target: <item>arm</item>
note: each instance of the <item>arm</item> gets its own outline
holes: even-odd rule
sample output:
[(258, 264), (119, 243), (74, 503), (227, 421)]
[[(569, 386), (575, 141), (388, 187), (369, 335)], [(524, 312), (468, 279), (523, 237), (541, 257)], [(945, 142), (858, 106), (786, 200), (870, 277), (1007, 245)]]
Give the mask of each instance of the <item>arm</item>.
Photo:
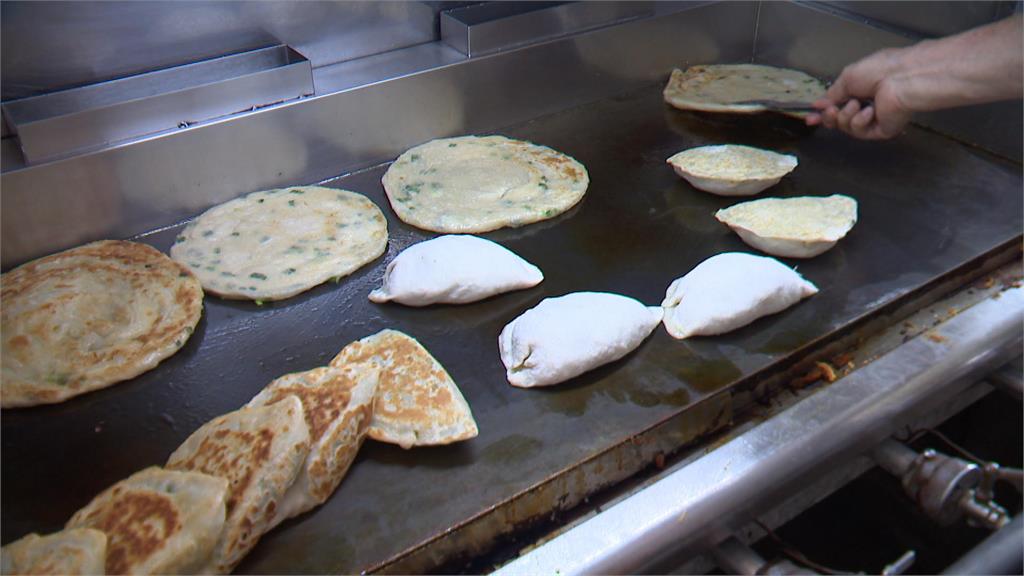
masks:
[[(914, 113), (1021, 97), (1024, 61), (1024, 18), (1019, 15), (942, 39), (923, 41), (907, 48), (882, 50), (846, 67), (822, 99), (814, 104), (821, 112), (807, 117), (808, 125), (823, 124), (830, 128), (836, 128), (860, 138), (871, 139), (890, 138), (900, 133)], [(873, 99), (874, 104), (861, 108), (856, 99)]]

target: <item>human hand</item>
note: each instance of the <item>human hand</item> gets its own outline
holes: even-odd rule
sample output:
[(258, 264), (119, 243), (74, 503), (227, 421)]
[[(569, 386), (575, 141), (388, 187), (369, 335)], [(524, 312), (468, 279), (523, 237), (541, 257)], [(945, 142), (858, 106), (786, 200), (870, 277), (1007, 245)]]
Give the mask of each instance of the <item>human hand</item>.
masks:
[[(809, 114), (805, 122), (811, 126), (822, 124), (829, 128), (838, 129), (860, 139), (888, 139), (900, 134), (911, 118), (912, 110), (905, 104), (901, 89), (904, 83), (901, 76), (904, 54), (903, 49), (886, 49), (871, 55), (846, 67), (829, 89), (824, 97), (813, 104), (821, 112)], [(862, 106), (860, 100), (870, 102)]]

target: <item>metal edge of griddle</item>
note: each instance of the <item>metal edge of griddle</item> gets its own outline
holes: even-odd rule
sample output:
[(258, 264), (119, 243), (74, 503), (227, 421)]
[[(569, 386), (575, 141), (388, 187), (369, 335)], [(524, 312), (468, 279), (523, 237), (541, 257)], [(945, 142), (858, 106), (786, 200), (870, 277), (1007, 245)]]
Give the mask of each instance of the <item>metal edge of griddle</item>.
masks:
[(860, 342), (1004, 265), (1022, 257), (1022, 236), (1017, 236), (980, 257), (955, 268), (869, 314), (856, 318), (843, 329), (818, 338), (756, 373), (752, 374), (658, 422), (619, 444), (568, 467), (477, 515), (413, 546), (366, 570), (379, 573), (422, 573), (449, 566), (488, 551), (501, 539), (536, 526), (560, 512), (571, 510), (593, 494), (623, 481), (651, 465), (657, 456), (676, 454), (731, 423), (733, 418), (786, 388), (793, 379), (807, 372), (818, 361), (857, 347)]
[(787, 490), (848, 457), (859, 455), (896, 431), (907, 421), (954, 397), (987, 373), (1017, 354), (1024, 340), (1024, 289), (1017, 287), (1005, 290), (999, 299), (989, 298), (936, 326), (932, 336), (912, 339), (863, 368), (820, 390), (654, 483), (642, 491), (578, 525), (501, 568), (498, 574), (614, 574), (639, 572), (667, 554), (697, 554), (723, 540), (757, 514), (770, 508)]

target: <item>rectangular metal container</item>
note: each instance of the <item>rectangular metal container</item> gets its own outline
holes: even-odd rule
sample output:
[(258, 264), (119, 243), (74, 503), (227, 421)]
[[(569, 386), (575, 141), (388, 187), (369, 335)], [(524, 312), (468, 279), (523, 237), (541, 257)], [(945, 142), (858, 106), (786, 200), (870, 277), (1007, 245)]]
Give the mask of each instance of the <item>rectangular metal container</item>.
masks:
[(523, 3), (490, 3), (454, 9), (440, 15), (441, 39), (449, 46), (468, 56), (479, 56), (531, 43), (535, 43), (604, 26), (622, 23), (634, 19), (652, 15), (654, 11), (653, 2), (645, 1), (628, 2), (572, 2), (562, 3), (536, 2), (537, 9), (523, 12)]
[(286, 45), (265, 48), (72, 89), (16, 100), (3, 105), (4, 118), (18, 138), (27, 163), (37, 163), (87, 151), (118, 142), (190, 125), (203, 121), (312, 94), (314, 90), (310, 62), (300, 54)]

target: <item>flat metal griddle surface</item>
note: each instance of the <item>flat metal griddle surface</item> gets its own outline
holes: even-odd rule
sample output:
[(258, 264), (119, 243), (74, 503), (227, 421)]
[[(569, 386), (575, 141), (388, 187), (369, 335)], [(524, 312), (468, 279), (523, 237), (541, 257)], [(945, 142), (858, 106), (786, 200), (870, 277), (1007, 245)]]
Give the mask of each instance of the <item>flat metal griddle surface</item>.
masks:
[[(662, 103), (659, 85), (630, 95), (586, 105), (501, 131), (505, 135), (547, 145), (577, 158), (589, 169), (591, 184), (580, 206), (552, 221), (486, 234), (539, 266), (547, 277), (540, 286), (469, 305), (419, 309), (368, 303), (367, 294), (379, 282), (385, 263), (408, 245), (434, 236), (403, 224), (391, 212), (380, 184), (385, 165), (327, 183), (368, 195), (387, 214), (390, 237), (388, 254), (337, 284), (328, 283), (293, 299), (263, 306), (208, 297), (202, 322), (186, 346), (156, 369), (133, 380), (53, 406), (2, 412), (2, 539), (4, 544), (31, 531), (52, 532), (106, 486), (148, 465), (160, 464), (203, 421), (240, 407), (276, 376), (325, 364), (346, 343), (388, 327), (414, 335), (449, 369), (472, 407), (480, 428), (480, 437), (454, 446), (408, 450), (368, 440), (338, 492), (322, 508), (287, 523), (265, 537), (238, 571), (264, 573), (354, 572), (377, 566), (598, 453), (626, 443), (628, 439), (775, 362), (800, 347), (837, 330), (1020, 235), (1022, 227), (1021, 167), (913, 127), (895, 142), (859, 142), (830, 131), (805, 129), (798, 121), (780, 117), (731, 117), (679, 112)], [(753, 251), (713, 218), (714, 211), (739, 201), (698, 192), (675, 175), (664, 159), (688, 146), (737, 142), (798, 155), (800, 166), (764, 196), (848, 194), (860, 202), (860, 222), (836, 248), (814, 259), (786, 261), (819, 286), (820, 293), (789, 310), (724, 336), (675, 341), (661, 327), (633, 355), (554, 388), (523, 390), (507, 385), (495, 341), (502, 326), (544, 298), (581, 290), (611, 291), (659, 305), (670, 282), (704, 259), (724, 251)], [(146, 240), (166, 252), (177, 229), (152, 234)]]

